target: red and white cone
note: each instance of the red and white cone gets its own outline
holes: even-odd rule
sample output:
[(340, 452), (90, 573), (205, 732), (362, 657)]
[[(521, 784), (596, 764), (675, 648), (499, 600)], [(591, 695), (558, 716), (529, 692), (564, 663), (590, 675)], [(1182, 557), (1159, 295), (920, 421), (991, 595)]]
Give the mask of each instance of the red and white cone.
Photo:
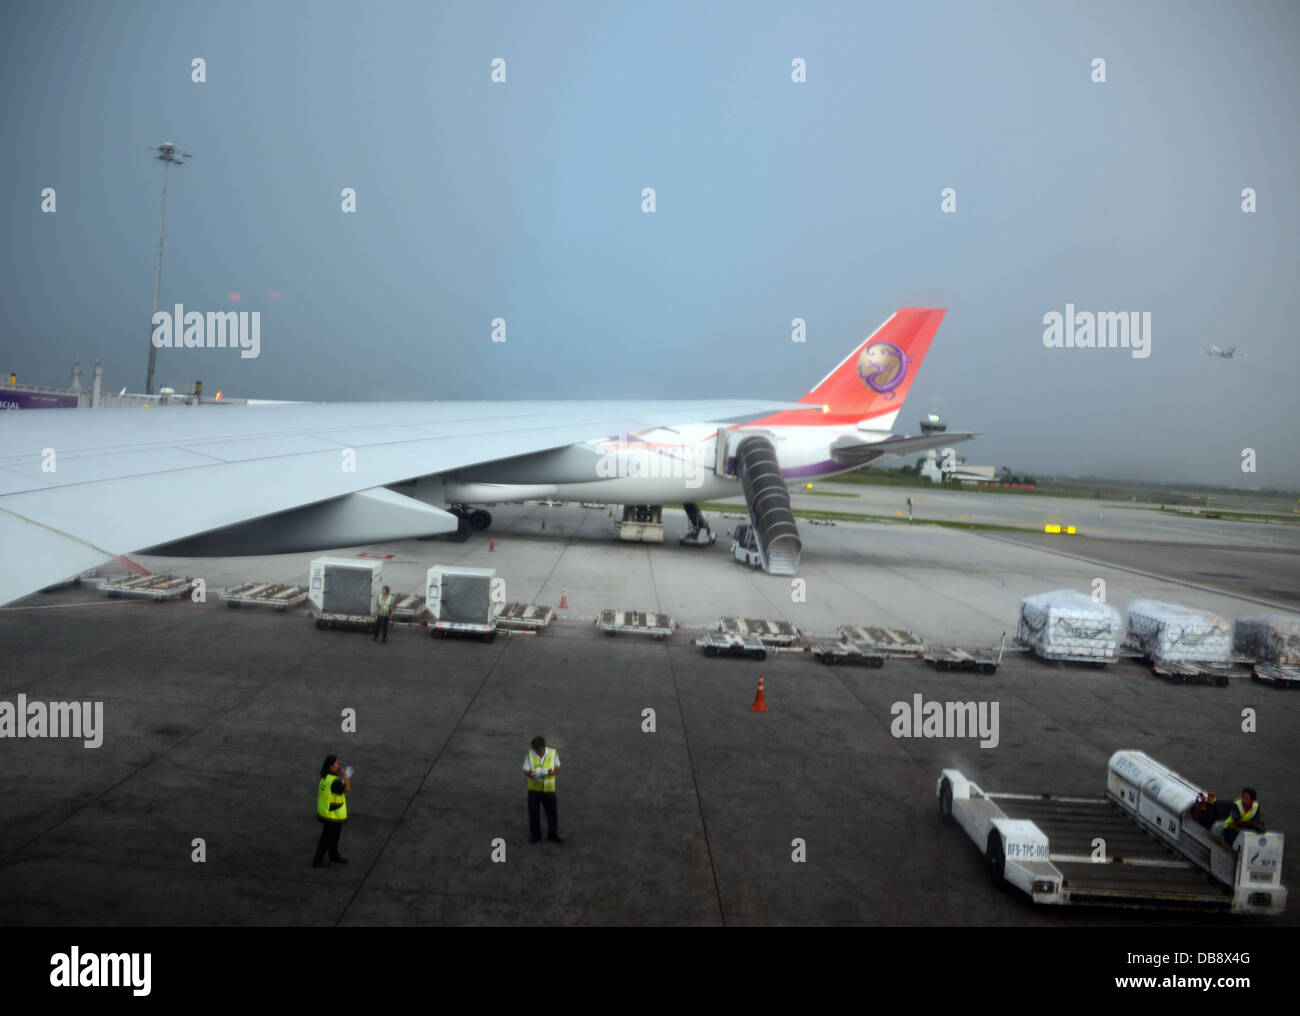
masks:
[(751, 711), (762, 712), (768, 711), (765, 701), (765, 688), (763, 675), (760, 675), (757, 692), (754, 702), (751, 706)]

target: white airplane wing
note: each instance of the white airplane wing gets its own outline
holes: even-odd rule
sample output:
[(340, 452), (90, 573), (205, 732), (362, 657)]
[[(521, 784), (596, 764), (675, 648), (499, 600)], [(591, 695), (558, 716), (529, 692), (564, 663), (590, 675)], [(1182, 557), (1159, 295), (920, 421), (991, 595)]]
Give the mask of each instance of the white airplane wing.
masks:
[(383, 488), (390, 484), (611, 435), (704, 420), (743, 422), (781, 409), (810, 407), (756, 399), (658, 402), (551, 402), (369, 403), (14, 411), (0, 414), (0, 544), (4, 549), (0, 581), (0, 604), (7, 603), (112, 558), (205, 533), (278, 516), (281, 531), (298, 533), (304, 546), (326, 548), (422, 535), (454, 529), (454, 519), (441, 509)]

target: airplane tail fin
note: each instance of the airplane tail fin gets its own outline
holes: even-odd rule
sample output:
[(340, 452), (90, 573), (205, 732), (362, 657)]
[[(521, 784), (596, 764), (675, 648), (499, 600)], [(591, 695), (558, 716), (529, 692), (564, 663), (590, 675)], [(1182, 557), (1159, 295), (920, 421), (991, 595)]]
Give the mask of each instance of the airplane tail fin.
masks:
[(799, 402), (827, 406), (827, 416), (861, 420), (892, 413), (900, 408), (946, 312), (942, 309), (900, 308)]
[(906, 398), (912, 382), (946, 313), (944, 309), (900, 308), (798, 402), (823, 406), (823, 414), (818, 417), (806, 412), (786, 411), (764, 422), (771, 424), (809, 425), (837, 425), (879, 419), (882, 426), (889, 426)]

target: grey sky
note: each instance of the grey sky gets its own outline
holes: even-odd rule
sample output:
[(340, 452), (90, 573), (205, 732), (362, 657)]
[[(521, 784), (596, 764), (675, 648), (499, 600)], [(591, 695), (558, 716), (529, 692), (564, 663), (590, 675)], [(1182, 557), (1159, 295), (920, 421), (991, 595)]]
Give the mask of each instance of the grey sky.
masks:
[[(233, 396), (328, 399), (799, 397), (898, 305), (946, 306), (949, 310), (896, 429), (912, 432), (928, 408), (985, 436), (963, 449), (971, 462), (1053, 471), (1270, 486), (1300, 485), (1297, 196), (1300, 9), (1294, 3), (882, 4), (349, 4), (9, 3), (0, 16), (0, 99), (4, 121), (0, 367), (34, 383), (64, 383), (73, 358), (105, 360), (106, 387), (143, 390), (162, 171), (149, 149), (169, 139), (195, 155), (171, 175), (162, 306), (262, 311), (262, 356), (245, 360), (225, 350), (160, 351), (158, 383), (179, 385), (195, 377)], [(1084, 311), (1151, 311), (1152, 356), (1135, 360), (1126, 350), (1045, 349), (1042, 316), (1069, 303)], [(1244, 362), (1206, 357), (1210, 343), (1246, 349)], [(357, 188), (357, 214), (340, 212), (341, 188)], [(957, 189), (957, 213), (940, 212), (941, 188)], [(641, 188), (657, 189), (657, 213), (641, 213)], [(808, 320), (808, 342), (790, 342), (793, 317)], [(39, 211), (44, 187), (57, 189), (57, 213)], [(1256, 188), (1258, 212), (1242, 214), (1242, 188)], [(507, 342), (490, 341), (492, 318), (507, 319)], [(1244, 447), (1257, 450), (1258, 473), (1241, 473)], [(1092, 58), (1106, 59), (1107, 83), (1091, 83)], [(807, 84), (791, 83), (792, 59), (807, 61)], [(506, 59), (507, 84), (490, 81), (493, 58)], [(191, 83), (192, 58), (206, 60), (207, 83)]]

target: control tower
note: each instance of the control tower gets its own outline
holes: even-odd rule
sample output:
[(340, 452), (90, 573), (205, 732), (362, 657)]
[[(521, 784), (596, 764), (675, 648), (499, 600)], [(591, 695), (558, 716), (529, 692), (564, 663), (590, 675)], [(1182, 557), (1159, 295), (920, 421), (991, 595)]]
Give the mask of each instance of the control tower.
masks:
[(922, 435), (929, 435), (946, 432), (948, 426), (947, 422), (941, 419), (938, 414), (934, 412), (930, 412), (927, 416), (922, 418), (920, 422), (921, 431)]

